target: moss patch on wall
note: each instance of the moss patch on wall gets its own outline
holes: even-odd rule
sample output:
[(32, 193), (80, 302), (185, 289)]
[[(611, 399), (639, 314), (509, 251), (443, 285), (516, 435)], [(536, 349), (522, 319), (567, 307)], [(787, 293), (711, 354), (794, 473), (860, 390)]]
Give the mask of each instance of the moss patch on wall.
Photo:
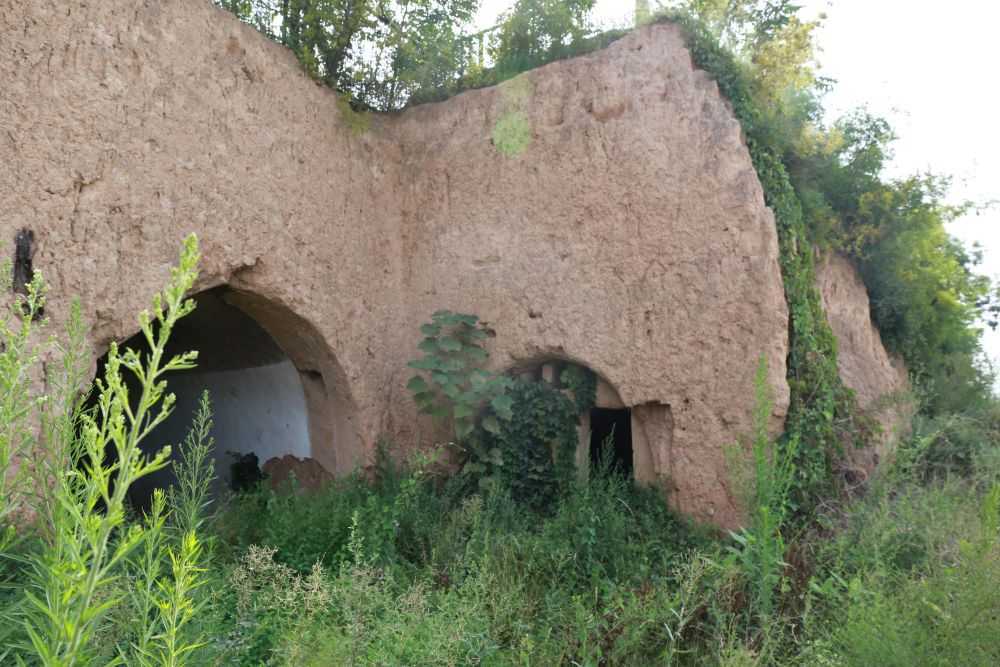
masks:
[(527, 117), (522, 111), (507, 111), (502, 114), (495, 124), (492, 135), (494, 145), (500, 153), (508, 157), (516, 157), (527, 149), (531, 141), (531, 126)]
[(503, 111), (494, 125), (492, 136), (493, 144), (500, 153), (508, 157), (515, 157), (526, 151), (532, 140), (533, 131), (527, 111), (533, 92), (531, 82), (526, 73), (502, 83), (499, 87)]

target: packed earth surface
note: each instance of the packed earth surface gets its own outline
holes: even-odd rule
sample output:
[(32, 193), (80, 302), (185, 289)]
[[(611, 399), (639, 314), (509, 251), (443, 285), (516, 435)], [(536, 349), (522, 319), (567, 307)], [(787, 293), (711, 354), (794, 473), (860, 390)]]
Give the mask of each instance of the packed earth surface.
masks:
[[(380, 438), (418, 449), (448, 437), (407, 398), (407, 363), (418, 355), (413, 332), (438, 308), (477, 313), (492, 331), (490, 366), (497, 371), (573, 361), (598, 373), (607, 409), (629, 409), (636, 479), (663, 487), (674, 508), (697, 519), (734, 528), (741, 513), (727, 477), (724, 449), (751, 431), (754, 368), (764, 356), (773, 404), (769, 431), (781, 433), (789, 401), (786, 367), (789, 318), (778, 260), (778, 236), (737, 120), (709, 76), (695, 67), (677, 26), (659, 23), (634, 31), (601, 51), (537, 68), (502, 84), (395, 114), (373, 115), (359, 128), (336, 95), (304, 74), (292, 54), (204, 0), (63, 2), (0, 3), (0, 152), (0, 234), (10, 241), (30, 229), (30, 260), (52, 286), (46, 313), (56, 324), (67, 318), (70, 297), (77, 294), (93, 327), (88, 340), (96, 370), (110, 343), (136, 334), (134, 315), (167, 278), (181, 238), (197, 230), (203, 257), (196, 298), (205, 315), (199, 325), (203, 384), (217, 389), (216, 420), (225, 424), (227, 406), (259, 418), (232, 448), (249, 452), (256, 436), (277, 449), (262, 454), (260, 463), (287, 455), (314, 459), (329, 474), (342, 474), (371, 464)], [(879, 402), (906, 387), (905, 370), (887, 354), (870, 319), (867, 293), (848, 260), (834, 256), (820, 266), (818, 287), (839, 345), (840, 372), (863, 406), (877, 409), (884, 429), (878, 453), (886, 452), (902, 413)], [(179, 421), (188, 423), (198, 396), (180, 396)]]

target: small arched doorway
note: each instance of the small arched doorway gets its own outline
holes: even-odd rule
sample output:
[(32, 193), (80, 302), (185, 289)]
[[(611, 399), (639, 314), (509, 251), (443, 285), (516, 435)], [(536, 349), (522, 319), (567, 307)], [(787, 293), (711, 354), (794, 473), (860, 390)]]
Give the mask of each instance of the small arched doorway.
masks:
[[(234, 486), (233, 464), (241, 459), (244, 472), (253, 454), (256, 466), (263, 466), (269, 459), (290, 455), (300, 458), (312, 457), (317, 447), (326, 454), (318, 458), (331, 473), (333, 439), (338, 423), (338, 406), (346, 401), (333, 399), (334, 387), (326, 384), (325, 377), (336, 375), (336, 369), (314, 329), (291, 312), (255, 295), (221, 286), (195, 294), (196, 309), (177, 323), (166, 349), (167, 357), (191, 350), (198, 350), (197, 368), (167, 375), (168, 391), (177, 395), (173, 414), (150, 434), (141, 447), (149, 454), (171, 444), (174, 458), (190, 428), (203, 391), (209, 391), (213, 410), (214, 459), (217, 477), (215, 493)], [(169, 486), (176, 480), (170, 466), (137, 482), (129, 492), (130, 501), (138, 510), (148, 507), (153, 489)], [(148, 348), (143, 336), (138, 334), (118, 345), (145, 353)], [(125, 376), (132, 395), (138, 391), (134, 378)], [(98, 360), (98, 376), (103, 375), (107, 355)], [(318, 362), (302, 367), (303, 358)], [(282, 326), (293, 332), (284, 336)], [(279, 335), (272, 335), (276, 324)], [(303, 357), (303, 345), (309, 348)]]
[[(553, 359), (515, 367), (512, 371), (513, 375), (546, 382), (560, 390), (572, 392), (566, 373), (570, 368), (592, 373), (594, 397), (593, 404), (580, 414), (578, 430), (579, 437), (575, 460), (576, 467), (580, 478), (587, 479), (590, 470), (599, 465), (606, 465), (610, 472), (621, 475), (629, 479), (639, 479), (636, 473), (641, 467), (644, 474), (647, 457), (643, 456), (645, 443), (642, 438), (642, 433), (633, 428), (634, 420), (632, 410), (623, 403), (616, 390), (606, 381), (584, 365), (560, 359)], [(641, 451), (636, 451), (637, 444)]]

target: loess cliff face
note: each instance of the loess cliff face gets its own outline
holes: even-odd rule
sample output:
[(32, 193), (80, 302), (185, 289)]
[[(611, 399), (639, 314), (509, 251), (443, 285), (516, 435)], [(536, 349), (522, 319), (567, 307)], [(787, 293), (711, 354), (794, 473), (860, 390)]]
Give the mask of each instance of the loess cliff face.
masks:
[[(378, 438), (386, 437), (403, 447), (432, 445), (441, 434), (416, 412), (405, 386), (421, 323), (440, 308), (477, 313), (496, 331), (490, 362), (498, 369), (566, 359), (591, 367), (632, 414), (637, 478), (664, 487), (676, 509), (724, 526), (735, 526), (740, 513), (729, 487), (722, 449), (749, 432), (755, 366), (766, 354), (775, 406), (771, 430), (780, 432), (787, 407), (787, 322), (775, 228), (735, 119), (708, 75), (694, 68), (678, 29), (664, 24), (643, 28), (595, 54), (542, 67), (504, 84), (391, 116), (375, 116), (364, 133), (350, 129), (333, 93), (309, 80), (291, 54), (203, 0), (0, 0), (0, 236), (12, 244), (18, 229), (34, 231), (34, 262), (52, 286), (47, 312), (58, 326), (73, 295), (82, 299), (95, 360), (111, 342), (136, 333), (135, 314), (165, 281), (183, 236), (197, 232), (204, 254), (199, 290), (227, 285), (226, 300), (257, 321), (289, 357), (303, 382), (312, 457), (337, 474), (370, 462)], [(878, 346), (877, 338), (847, 339), (841, 338), (842, 369), (850, 384), (853, 345)], [(844, 297), (860, 307), (863, 290)]]
[(869, 297), (861, 277), (848, 259), (836, 253), (829, 253), (818, 263), (816, 272), (817, 286), (828, 321), (838, 341), (838, 370), (845, 385), (855, 392), (860, 407), (876, 420), (880, 430), (874, 449), (849, 452), (849, 458), (863, 476), (867, 475), (879, 461), (889, 455), (900, 437), (906, 434), (914, 408), (907, 370), (901, 358), (888, 353), (871, 318)]
[[(637, 476), (667, 485), (681, 510), (728, 524), (736, 520), (721, 449), (748, 431), (754, 370), (762, 353), (767, 356), (776, 408), (773, 427), (780, 431), (789, 396), (785, 376), (787, 321), (775, 226), (736, 121), (708, 75), (694, 68), (677, 27), (661, 25), (637, 31), (596, 54), (544, 66), (494, 88), (466, 93), (444, 103), (414, 108), (387, 123), (404, 177), (402, 229), (406, 262), (402, 288), (410, 297), (408, 320), (415, 322), (442, 303), (480, 314), (498, 328), (496, 362), (502, 366), (534, 359), (567, 358), (588, 365), (612, 386), (641, 422), (632, 429), (649, 444), (648, 468), (637, 464)], [(518, 144), (514, 135), (521, 127), (526, 138)], [(513, 140), (515, 150), (502, 151)]]

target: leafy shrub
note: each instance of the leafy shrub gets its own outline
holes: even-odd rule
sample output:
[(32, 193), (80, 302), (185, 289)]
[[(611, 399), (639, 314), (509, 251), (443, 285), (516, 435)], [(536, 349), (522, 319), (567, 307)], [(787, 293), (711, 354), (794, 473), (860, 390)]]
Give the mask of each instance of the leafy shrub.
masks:
[(456, 437), (465, 450), (466, 458), (463, 475), (482, 488), (500, 485), (511, 493), (513, 498), (537, 509), (550, 504), (560, 489), (573, 477), (578, 436), (579, 415), (589, 410), (595, 399), (597, 377), (590, 371), (574, 364), (566, 364), (555, 383), (523, 378), (516, 380), (503, 374), (491, 373), (481, 367), (489, 357), (482, 343), (490, 335), (478, 323), (478, 316), (444, 311), (435, 312), (431, 322), (420, 327), (424, 337), (419, 346), (424, 356), (408, 365), (425, 373), (411, 378), (408, 385), (420, 410), (452, 422)]
[(996, 449), (996, 443), (1000, 442), (1000, 406), (995, 402), (982, 407), (974, 406), (961, 412), (947, 413), (931, 416), (925, 414), (917, 415), (914, 421), (912, 435), (900, 445), (897, 455), (901, 465), (907, 466), (909, 473), (926, 480), (943, 479), (953, 476), (970, 477), (976, 476), (983, 458)]
[(577, 430), (578, 416), (574, 402), (565, 394), (548, 383), (524, 379), (515, 381), (508, 395), (511, 400), (511, 418), (502, 422), (497, 433), (482, 432), (481, 445), (486, 456), (481, 460), (474, 459), (468, 467), (499, 483), (510, 492), (514, 499), (528, 504), (537, 509), (548, 507), (562, 487), (571, 480), (575, 471), (574, 458), (579, 439)]
[[(423, 357), (408, 364), (415, 369), (424, 371), (428, 376), (416, 375), (409, 381), (408, 386), (421, 410), (436, 417), (450, 420), (454, 427), (455, 436), (459, 442), (467, 442), (479, 420), (487, 431), (495, 432), (499, 430), (499, 419), (509, 419), (511, 415), (511, 400), (505, 394), (512, 384), (509, 377), (488, 372), (482, 368), (489, 356), (482, 343), (490, 335), (478, 322), (477, 316), (442, 310), (433, 314), (432, 321), (420, 327), (424, 338), (418, 346), (423, 353)], [(491, 410), (493, 414), (482, 415), (485, 409)]]

